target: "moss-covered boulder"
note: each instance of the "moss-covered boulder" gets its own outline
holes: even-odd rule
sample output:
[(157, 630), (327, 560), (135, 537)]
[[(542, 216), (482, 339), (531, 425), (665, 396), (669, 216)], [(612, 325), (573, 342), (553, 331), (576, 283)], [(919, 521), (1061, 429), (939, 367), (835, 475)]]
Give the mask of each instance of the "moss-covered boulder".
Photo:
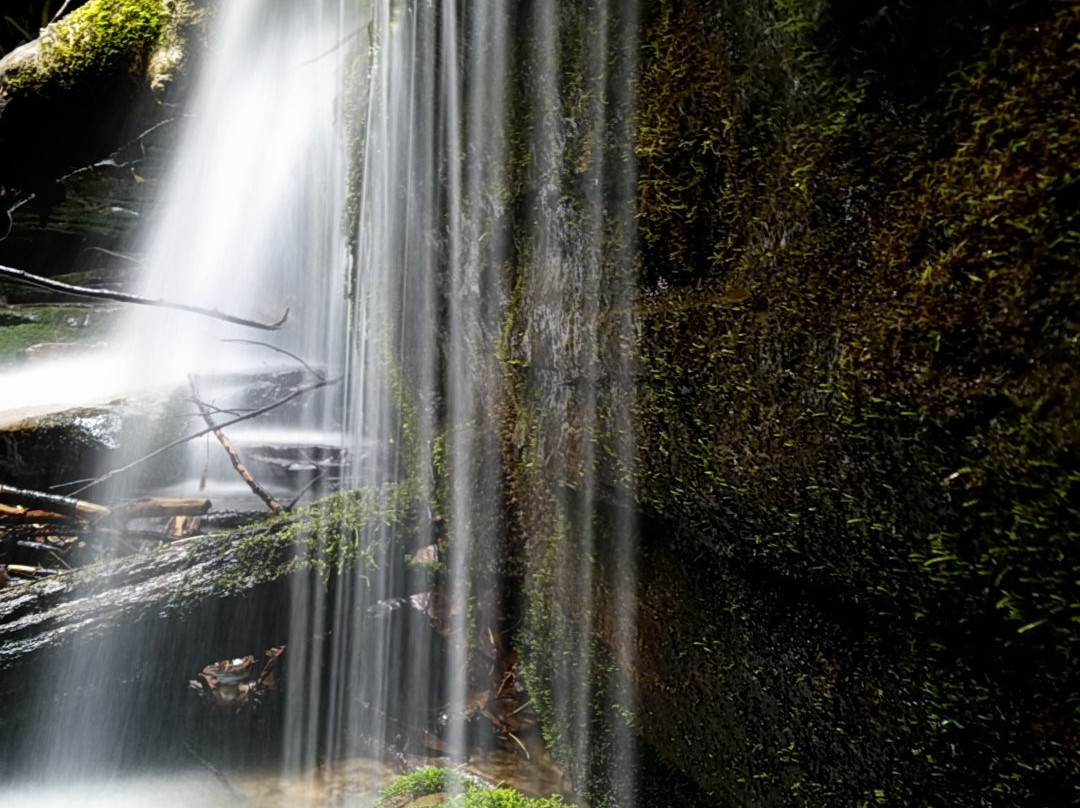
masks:
[(187, 54), (187, 37), (201, 16), (193, 0), (92, 0), (43, 29), (39, 37), (8, 53), (0, 62), (0, 185), (9, 191), (35, 189), (58, 178), (68, 170), (103, 157), (145, 126), (158, 112), (157, 102)]

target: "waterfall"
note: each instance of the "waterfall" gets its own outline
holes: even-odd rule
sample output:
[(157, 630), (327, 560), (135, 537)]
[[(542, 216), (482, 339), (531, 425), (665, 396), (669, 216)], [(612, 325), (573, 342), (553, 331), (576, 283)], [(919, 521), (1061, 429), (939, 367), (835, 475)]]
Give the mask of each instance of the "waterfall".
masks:
[[(215, 7), (209, 56), (186, 106), (166, 190), (144, 230), (137, 253), (142, 256), (141, 295), (272, 321), (289, 309), (289, 319), (281, 330), (267, 334), (173, 310), (134, 308), (112, 335), (113, 352), (81, 369), (45, 368), (50, 375), (81, 381), (83, 372), (106, 380), (89, 395), (141, 394), (152, 390), (187, 398), (188, 375), (198, 377), (201, 397), (220, 407), (237, 406), (259, 375), (305, 371), (281, 349), (330, 374), (340, 373), (344, 343), (346, 252), (342, 231), (345, 167), (340, 110), (342, 11), (338, 3), (281, 3), (269, 8), (259, 0), (230, 0)], [(143, 692), (139, 670), (173, 639), (142, 623), (120, 636), (111, 632), (80, 651), (55, 659), (30, 688), (38, 697), (32, 733), (19, 748), (37, 777), (50, 784), (125, 777), (134, 768), (172, 756), (172, 765), (191, 764), (181, 727), (157, 725), (154, 713), (176, 705), (184, 682)], [(272, 431), (274, 441), (330, 432), (340, 442), (340, 396), (324, 395), (274, 421), (242, 423), (228, 432), (235, 443)], [(199, 496), (200, 470), (220, 449), (199, 441), (171, 461), (169, 494)], [(161, 436), (193, 431), (202, 424), (185, 405), (182, 413), (170, 407), (144, 441), (127, 439), (121, 459), (141, 456), (162, 442)], [(218, 506), (261, 507), (223, 459), (203, 486)], [(138, 471), (122, 476), (107, 493), (95, 487), (83, 496), (113, 500), (161, 492), (161, 481)], [(192, 632), (220, 632), (218, 625), (190, 626)]]
[[(391, 498), (407, 484), (417, 497), (414, 517), (404, 534), (382, 525), (362, 540), (379, 554), (376, 563), (341, 586), (321, 623), (332, 627), (330, 693), (309, 690), (291, 711), (297, 726), (316, 727), (314, 716), (330, 711), (321, 748), (343, 750), (347, 731), (375, 737), (393, 736), (395, 726), (438, 726), (451, 760), (465, 761), (478, 745), (476, 654), (503, 665), (497, 633), (509, 589), (524, 586), (536, 593), (520, 616), (534, 642), (553, 642), (557, 667), (533, 666), (533, 683), (548, 687), (550, 732), (584, 792), (589, 777), (610, 784), (622, 805), (632, 805), (633, 736), (626, 722), (597, 714), (597, 703), (612, 701), (634, 711), (630, 679), (607, 672), (633, 667), (634, 525), (632, 516), (634, 224), (633, 91), (637, 21), (634, 3), (388, 2), (372, 3), (353, 310), (353, 346), (347, 408), (356, 462), (352, 484)], [(446, 576), (435, 584), (446, 631), (438, 641), (423, 631), (404, 633), (374, 615), (385, 599), (409, 593), (399, 558), (441, 538), (449, 545)], [(313, 739), (290, 731), (286, 737), (308, 751), (290, 759), (312, 763)], [(600, 552), (613, 561), (602, 570), (593, 565)], [(596, 648), (597, 631), (606, 633), (609, 649)], [(516, 455), (517, 469), (507, 472), (508, 453)]]
[[(272, 319), (288, 305), (291, 323), (270, 341), (342, 376), (341, 395), (308, 408), (304, 428), (339, 431), (352, 461), (343, 484), (371, 514), (355, 532), (354, 556), (340, 575), (294, 575), (286, 618), (288, 655), (280, 761), (288, 776), (316, 782), (335, 762), (366, 753), (436, 754), (455, 765), (522, 741), (484, 716), (499, 678), (531, 693), (519, 706), (535, 711), (577, 791), (613, 808), (634, 806), (633, 682), (636, 527), (633, 515), (634, 231), (633, 77), (636, 66), (636, 1), (372, 0), (363, 6), (231, 0), (220, 5), (213, 54), (202, 73), (169, 188), (148, 240), (146, 293)], [(236, 330), (156, 312), (131, 318), (128, 363), (143, 383), (171, 383), (192, 372), (208, 379), (274, 361), (261, 347), (220, 342)], [(108, 715), (111, 696), (104, 691), (77, 711), (60, 702), (42, 713), (42, 735), (61, 746), (54, 771), (93, 770), (101, 756), (74, 759), (65, 736), (81, 748), (137, 742), (177, 744)], [(64, 678), (123, 679), (117, 661), (140, 650), (113, 638), (86, 667), (64, 670)], [(355, 230), (338, 237), (347, 195), (354, 203)], [(342, 119), (349, 118), (353, 166), (345, 169)], [(438, 558), (435, 573), (416, 568), (416, 558)]]

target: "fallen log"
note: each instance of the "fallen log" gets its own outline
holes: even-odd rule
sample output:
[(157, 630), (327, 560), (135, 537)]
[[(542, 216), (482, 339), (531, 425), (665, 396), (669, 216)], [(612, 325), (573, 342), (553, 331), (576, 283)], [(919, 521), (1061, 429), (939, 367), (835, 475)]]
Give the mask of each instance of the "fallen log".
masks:
[[(72, 572), (52, 574), (24, 565), (10, 565), (11, 583), (0, 591), (0, 737), (0, 750), (6, 776), (33, 767), (39, 754), (26, 741), (41, 723), (40, 705), (58, 704), (50, 720), (57, 728), (57, 743), (63, 745), (69, 737), (76, 752), (88, 744), (90, 756), (101, 750), (103, 767), (121, 759), (141, 759), (150, 743), (146, 727), (168, 726), (178, 742), (191, 739), (179, 732), (193, 709), (203, 709), (185, 690), (186, 682), (208, 661), (281, 643), (288, 631), (288, 562), (293, 556), (292, 542), (273, 543), (271, 527), (257, 533), (250, 530), (166, 544), (152, 552), (134, 554)], [(95, 699), (107, 699), (108, 709), (122, 715), (139, 732), (114, 738), (103, 725), (83, 725), (79, 705), (103, 704)], [(250, 551), (233, 554), (230, 546), (253, 540), (265, 556), (254, 568)], [(161, 751), (162, 759), (177, 759), (182, 753), (166, 738)], [(17, 575), (38, 578), (30, 582), (20, 581)]]
[[(188, 692), (186, 683), (212, 660), (238, 658), (297, 639), (299, 665), (322, 667), (330, 647), (323, 635), (290, 634), (294, 618), (289, 607), (298, 591), (334, 601), (337, 586), (335, 552), (347, 568), (372, 573), (364, 559), (391, 551), (391, 544), (366, 554), (355, 542), (389, 542), (391, 530), (367, 528), (395, 525), (403, 542), (412, 541), (412, 531), (427, 529), (413, 521), (420, 510), (411, 485), (337, 495), (311, 507), (237, 530), (164, 544), (150, 552), (123, 557), (26, 583), (14, 580), (0, 593), (0, 745), (5, 774), (26, 771), (40, 760), (40, 745), (29, 742), (47, 718), (51, 739), (70, 744), (73, 755), (100, 755), (103, 767), (132, 760), (168, 763), (183, 758), (182, 744), (187, 741), (221, 765), (231, 756), (248, 756), (255, 742), (277, 743), (280, 731), (206, 721), (206, 706)], [(123, 715), (124, 722), (100, 721), (101, 715)], [(366, 578), (349, 577), (341, 585), (351, 588)]]
[(167, 529), (163, 531), (145, 530), (134, 530), (126, 527), (122, 529), (102, 528), (95, 528), (94, 534), (95, 538), (105, 539), (116, 542), (128, 542), (132, 540), (154, 543), (160, 543), (172, 541), (179, 537), (170, 534)]
[(203, 516), (211, 509), (211, 500), (204, 498), (165, 498), (163, 499), (143, 499), (113, 507), (112, 512), (114, 517), (125, 520), (147, 518), (155, 518), (181, 516)]
[(215, 510), (202, 518), (202, 525), (209, 529), (217, 531), (224, 530), (234, 530), (261, 520), (265, 518), (265, 511), (259, 510)]

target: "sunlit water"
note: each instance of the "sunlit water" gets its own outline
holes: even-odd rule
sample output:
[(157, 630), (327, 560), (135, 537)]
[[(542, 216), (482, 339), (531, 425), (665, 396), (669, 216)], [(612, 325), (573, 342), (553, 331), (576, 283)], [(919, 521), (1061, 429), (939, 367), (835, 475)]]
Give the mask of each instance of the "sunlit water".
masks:
[[(123, 444), (121, 458), (139, 457), (169, 438), (204, 427), (187, 403), (189, 376), (196, 377), (201, 399), (224, 408), (259, 406), (297, 386), (342, 369), (346, 252), (342, 228), (345, 177), (342, 121), (338, 107), (342, 84), (342, 7), (339, 2), (267, 3), (258, 0), (229, 0), (214, 8), (210, 54), (193, 93), (164, 196), (150, 216), (139, 253), (145, 258), (139, 294), (272, 322), (289, 309), (289, 320), (278, 332), (259, 331), (165, 308), (133, 308), (109, 340), (112, 350), (75, 361), (17, 370), (5, 379), (3, 407), (15, 415), (67, 404), (98, 404), (120, 395), (171, 394), (176, 405), (144, 445)], [(177, 704), (188, 678), (213, 659), (193, 660), (154, 694), (135, 672), (140, 656), (169, 641), (142, 625), (138, 630), (104, 636), (92, 646), (54, 660), (49, 670), (38, 671), (36, 719), (20, 749), (20, 765), (47, 783), (108, 777), (107, 794), (152, 787), (126, 781), (131, 767), (174, 747), (180, 761), (188, 728), (154, 724), (154, 703)], [(239, 442), (273, 440), (279, 444), (336, 435), (327, 442), (340, 445), (340, 394), (330, 390), (231, 435)], [(242, 502), (237, 478), (217, 447), (200, 440), (177, 452), (170, 492), (178, 496), (210, 495), (225, 506)], [(110, 489), (110, 497), (162, 492), (161, 481), (146, 477), (142, 466), (118, 478), (123, 487)], [(198, 479), (213, 447), (215, 479)], [(257, 380), (278, 378), (291, 372), (280, 393)], [(252, 340), (285, 349), (304, 361), (292, 360)], [(58, 395), (62, 385), (79, 392), (79, 402)], [(91, 500), (102, 492), (93, 486), (82, 495)], [(236, 648), (235, 655), (264, 649)], [(249, 491), (250, 507), (262, 507)], [(190, 471), (182, 473), (184, 450)]]

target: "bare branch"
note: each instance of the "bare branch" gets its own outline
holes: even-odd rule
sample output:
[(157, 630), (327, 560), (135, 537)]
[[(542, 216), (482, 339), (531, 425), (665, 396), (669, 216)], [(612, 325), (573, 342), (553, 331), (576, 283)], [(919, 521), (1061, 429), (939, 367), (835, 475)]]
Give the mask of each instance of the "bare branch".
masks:
[(225, 339), (220, 341), (227, 343), (247, 344), (264, 347), (289, 357), (297, 361), (313, 376), (318, 379), (324, 379), (325, 375), (314, 369), (300, 357), (288, 351), (268, 343), (253, 340), (241, 339)]
[(110, 515), (110, 509), (104, 506), (61, 495), (38, 492), (0, 484), (0, 495), (10, 504), (49, 511), (90, 520), (99, 519)]
[[(230, 409), (222, 408), (193, 399), (189, 398), (183, 400), (196, 405), (203, 404), (211, 415), (227, 415), (234, 416), (249, 412), (253, 408), (240, 408)], [(196, 418), (201, 417), (199, 413), (193, 413), (180, 416), (185, 419)]]
[[(117, 157), (125, 150), (136, 144), (145, 152), (142, 142), (144, 138), (161, 128), (172, 123), (178, 119), (188, 115), (181, 115), (162, 120), (132, 138), (105, 158), (94, 163), (77, 168), (55, 180), (55, 184), (61, 184), (76, 176), (105, 168), (115, 169), (124, 168), (132, 168), (140, 162), (143, 158), (118, 162)], [(19, 198), (7, 208), (8, 229), (0, 236), (0, 240), (5, 239), (10, 233), (13, 213), (37, 198), (36, 192), (31, 192)]]
[(234, 800), (241, 803), (246, 801), (246, 797), (235, 789), (221, 770), (196, 752), (194, 748), (186, 741), (182, 744), (193, 758), (216, 778), (229, 793)]
[(221, 429), (273, 410), (309, 392), (338, 383), (339, 379), (320, 380), (310, 385), (299, 387), (290, 394), (272, 403), (222, 423), (213, 428), (208, 428), (170, 442), (132, 462), (111, 471), (99, 477), (85, 480), (79, 480), (55, 486), (53, 488), (75, 485), (85, 484), (73, 491), (72, 495), (78, 494), (129, 470), (171, 449), (193, 440), (211, 433), (216, 429)]
[(80, 297), (108, 300), (143, 305), (169, 308), (188, 312), (248, 327), (264, 330), (277, 330), (286, 322), (289, 312), (287, 308), (279, 320), (270, 323), (242, 318), (212, 309), (172, 302), (155, 298), (148, 298), (124, 292), (71, 285), (20, 270), (0, 265), (0, 279)]
[(286, 511), (292, 511), (296, 506), (302, 497), (326, 477), (326, 472), (321, 472), (314, 477), (305, 485), (301, 489), (291, 502), (286, 507)]
[(55, 22), (63, 16), (71, 2), (71, 0), (64, 0), (64, 1), (59, 10), (53, 16), (50, 21), (50, 25)]
[(325, 51), (298, 64), (297, 66), (300, 67), (315, 63), (339, 50), (346, 44), (359, 35), (362, 29), (358, 27), (341, 39), (335, 44)]

